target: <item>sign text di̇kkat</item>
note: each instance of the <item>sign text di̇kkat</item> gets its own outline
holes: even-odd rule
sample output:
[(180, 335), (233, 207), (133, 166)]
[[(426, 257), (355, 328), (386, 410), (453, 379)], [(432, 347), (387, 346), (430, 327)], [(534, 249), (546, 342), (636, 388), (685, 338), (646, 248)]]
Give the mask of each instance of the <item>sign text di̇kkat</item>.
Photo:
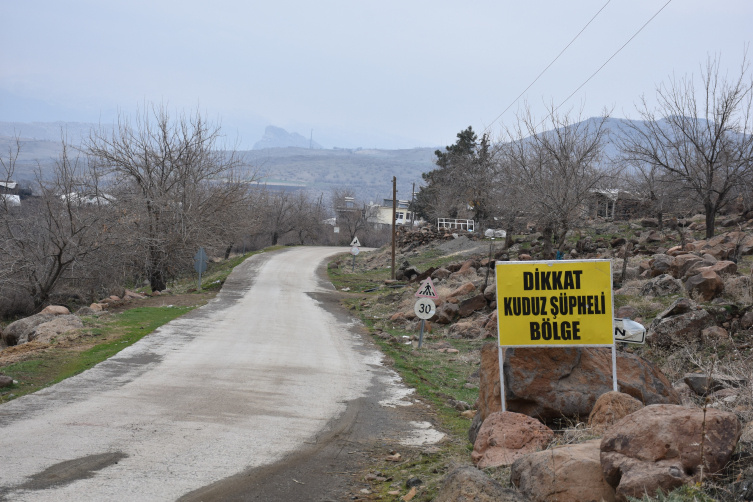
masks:
[(611, 273), (611, 262), (607, 260), (590, 260), (586, 261), (502, 262), (496, 263), (497, 299), (499, 342), (501, 346), (611, 346), (613, 342), (613, 317)]

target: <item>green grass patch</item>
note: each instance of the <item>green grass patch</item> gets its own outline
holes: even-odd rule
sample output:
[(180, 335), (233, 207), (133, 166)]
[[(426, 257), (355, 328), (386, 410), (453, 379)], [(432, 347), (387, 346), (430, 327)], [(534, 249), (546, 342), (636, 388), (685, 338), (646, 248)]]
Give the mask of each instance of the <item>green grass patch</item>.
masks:
[(628, 497), (629, 502), (715, 502), (716, 499), (713, 498), (704, 492), (701, 487), (694, 485), (684, 485), (681, 487), (676, 489), (665, 495), (660, 491), (654, 498), (647, 495), (640, 499)]
[[(398, 339), (398, 344), (373, 335), (374, 341), (388, 358), (390, 366), (402, 377), (405, 384), (415, 390), (415, 395), (421, 402), (414, 406), (431, 405), (433, 424), (448, 435), (447, 440), (437, 445), (437, 451), (428, 453), (420, 449), (410, 449), (393, 445), (404, 457), (400, 463), (377, 461), (369, 468), (373, 472), (381, 472), (385, 477), (392, 478), (393, 482), (373, 482), (372, 490), (386, 500), (395, 500), (399, 498), (388, 495), (388, 491), (399, 489), (402, 496), (407, 492), (405, 481), (412, 477), (419, 477), (424, 485), (413, 500), (428, 502), (436, 496), (442, 480), (454, 462), (469, 463), (472, 447), (467, 438), (471, 421), (450, 405), (449, 400), (464, 401), (472, 406), (478, 396), (478, 387), (468, 386), (469, 376), (478, 369), (480, 360), (479, 349), (487, 340), (461, 340), (440, 338), (426, 333), (423, 347), (419, 350), (412, 344), (405, 344), (415, 332), (407, 332), (383, 320), (383, 316), (373, 320), (373, 315), (381, 304), (365, 294), (355, 298), (349, 298), (343, 301), (355, 314), (360, 316), (374, 334), (376, 327)], [(489, 469), (487, 474), (505, 484), (509, 484), (509, 468)], [(459, 353), (442, 353), (427, 346), (439, 341), (449, 343)], [(382, 297), (395, 293), (390, 291), (380, 291)], [(390, 449), (385, 447), (383, 453), (385, 457)]]
[(18, 383), (0, 393), (0, 403), (41, 389), (78, 374), (111, 357), (155, 330), (159, 327), (191, 310), (196, 307), (139, 307), (122, 312), (102, 321), (86, 318), (86, 326), (79, 334), (88, 345), (95, 344), (83, 350), (71, 347), (64, 343), (54, 344), (48, 349), (34, 355), (33, 359), (0, 366), (0, 371), (14, 378)]
[[(202, 275), (202, 287), (201, 291), (206, 291), (219, 290), (234, 268), (248, 258), (257, 254), (283, 249), (286, 246), (272, 246), (260, 250), (248, 252), (244, 254), (235, 256), (223, 261), (215, 262), (209, 262), (206, 270)], [(175, 293), (179, 293), (198, 292), (198, 273), (192, 272), (181, 276), (169, 285), (170, 290)], [(146, 291), (152, 291), (147, 286)]]

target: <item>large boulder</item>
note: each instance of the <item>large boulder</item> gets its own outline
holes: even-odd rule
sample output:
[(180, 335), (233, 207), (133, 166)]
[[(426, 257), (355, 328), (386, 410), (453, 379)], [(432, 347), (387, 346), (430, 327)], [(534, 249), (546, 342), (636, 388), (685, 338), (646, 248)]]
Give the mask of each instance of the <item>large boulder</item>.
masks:
[(69, 314), (56, 317), (49, 321), (38, 325), (33, 332), (28, 335), (28, 341), (37, 341), (45, 343), (49, 343), (54, 338), (62, 333), (83, 327), (83, 323), (78, 316)]
[[(505, 381), (507, 409), (545, 421), (564, 416), (585, 419), (591, 412), (599, 396), (612, 390), (611, 348), (506, 348), (504, 359)], [(680, 402), (678, 396), (665, 376), (651, 363), (631, 353), (617, 352), (617, 373), (619, 390), (647, 404), (670, 403), (675, 404)], [(479, 388), (478, 411), (483, 420), (490, 414), (501, 409), (497, 343), (491, 342), (482, 346)]]
[(445, 279), (451, 275), (451, 272), (445, 268), (440, 268), (436, 270), (431, 274), (431, 278), (435, 280), (440, 279)]
[(701, 478), (701, 462), (703, 458), (705, 476), (719, 472), (729, 461), (735, 449), (742, 430), (739, 420), (734, 414), (710, 408), (705, 411), (697, 408), (668, 405), (652, 405), (628, 415), (609, 429), (601, 441), (601, 463), (605, 480), (616, 489), (618, 500), (625, 500), (629, 497), (642, 498), (646, 493), (653, 498), (659, 489), (666, 493), (684, 484), (699, 483)]
[(475, 440), (474, 447), (471, 457), (474, 464), (479, 468), (485, 468), (509, 465), (522, 456), (545, 448), (553, 437), (553, 432), (539, 421), (526, 415), (510, 412), (495, 412), (488, 416), (483, 422)]
[(642, 403), (628, 394), (611, 391), (602, 395), (598, 398), (588, 419), (588, 426), (594, 434), (603, 434), (609, 427), (629, 414), (634, 412), (644, 407)]
[(629, 305), (625, 305), (616, 310), (615, 315), (616, 318), (623, 318), (634, 319), (639, 315), (638, 310), (634, 307)]
[(663, 274), (655, 277), (645, 283), (641, 289), (641, 296), (647, 296), (652, 297), (661, 296), (665, 296), (682, 292), (683, 288), (682, 282), (668, 274)]
[(702, 259), (704, 260), (694, 262), (690, 267), (685, 270), (683, 275), (677, 278), (683, 281), (687, 280), (688, 278), (698, 274), (704, 268), (709, 267), (713, 265), (718, 262), (716, 260), (713, 262), (707, 259)]
[(18, 320), (12, 323), (5, 328), (2, 333), (3, 341), (9, 346), (25, 343), (29, 341), (29, 336), (38, 325), (52, 320), (55, 316), (50, 314), (37, 314), (26, 318)]
[(448, 332), (448, 338), (455, 338), (474, 339), (482, 337), (483, 329), (474, 322), (457, 322), (451, 326)]
[(459, 308), (457, 304), (446, 302), (437, 308), (435, 315), (429, 320), (441, 324), (450, 324), (458, 314)]
[(691, 300), (682, 298), (677, 300), (655, 318), (649, 326), (646, 339), (648, 344), (653, 347), (664, 348), (683, 347), (701, 340), (703, 330), (715, 324), (714, 317)]
[(472, 466), (462, 466), (450, 472), (443, 480), (434, 502), (527, 502), (526, 498), (511, 488), (505, 488), (500, 484)]
[(692, 251), (697, 251), (703, 254), (709, 254), (720, 260), (730, 257), (735, 253), (735, 249), (739, 244), (739, 255), (746, 255), (753, 254), (753, 235), (748, 233), (735, 231), (718, 235), (710, 239), (697, 241), (687, 244), (686, 249)]
[(496, 285), (494, 284), (489, 284), (484, 291), (483, 295), (487, 300), (487, 301), (491, 302), (495, 300), (496, 298)]
[(672, 261), (673, 263), (674, 258), (667, 255), (661, 254), (659, 255), (655, 255), (650, 262), (651, 270), (651, 276), (656, 277), (663, 274), (667, 274), (670, 272)]
[(719, 275), (733, 275), (737, 273), (737, 263), (730, 261), (722, 260), (714, 263), (705, 267), (698, 268), (696, 273), (701, 273), (707, 270), (712, 271)]
[(475, 285), (471, 282), (467, 282), (460, 286), (454, 290), (448, 295), (447, 294), (448, 298), (458, 297), (459, 296), (463, 296), (470, 293), (476, 289)]
[(530, 500), (538, 502), (615, 502), (615, 490), (604, 479), (600, 459), (600, 440), (596, 439), (578, 444), (560, 446), (544, 451), (527, 455), (515, 461), (511, 469), (511, 482)]
[(682, 279), (686, 271), (695, 264), (704, 261), (702, 258), (692, 254), (683, 254), (675, 257), (670, 263), (669, 272), (675, 279)]
[(685, 288), (689, 293), (696, 292), (705, 301), (709, 301), (721, 294), (724, 289), (724, 283), (717, 273), (708, 269), (694, 276), (688, 278), (685, 282)]
[(487, 304), (487, 301), (483, 294), (480, 294), (465, 300), (461, 301), (458, 305), (459, 310), (458, 311), (459, 317), (464, 318), (470, 316), (474, 312), (486, 308)]

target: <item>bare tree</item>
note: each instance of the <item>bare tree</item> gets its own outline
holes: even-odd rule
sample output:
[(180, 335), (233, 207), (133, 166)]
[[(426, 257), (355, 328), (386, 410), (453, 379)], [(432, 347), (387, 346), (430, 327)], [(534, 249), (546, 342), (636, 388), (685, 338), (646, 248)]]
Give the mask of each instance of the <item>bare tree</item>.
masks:
[[(46, 303), (63, 281), (77, 279), (88, 279), (91, 275), (91, 265), (96, 261), (101, 265), (107, 250), (115, 243), (117, 220), (107, 200), (97, 196), (99, 179), (84, 158), (69, 158), (69, 148), (64, 137), (62, 153), (55, 164), (52, 180), (45, 180), (39, 171), (37, 178), (37, 190), (41, 197), (25, 201), (20, 207), (12, 207), (6, 203), (0, 210), (0, 262), (5, 273), (0, 279), (0, 288), (7, 294), (12, 291), (23, 291), (30, 298), (33, 308), (37, 309)], [(7, 179), (13, 174), (13, 162), (5, 162)]]
[(701, 89), (696, 89), (694, 77), (674, 78), (668, 83), (660, 85), (656, 90), (657, 110), (651, 110), (644, 96), (636, 110), (645, 123), (623, 122), (628, 133), (619, 143), (622, 156), (627, 161), (660, 169), (664, 174), (674, 178), (703, 205), (706, 218), (706, 238), (714, 236), (716, 214), (727, 205), (734, 190), (750, 177), (753, 158), (753, 123), (751, 115), (753, 100), (753, 81), (749, 74), (749, 65), (745, 56), (736, 77), (729, 78), (721, 72), (719, 58), (709, 58), (701, 73)]
[(298, 214), (296, 204), (297, 201), (295, 195), (286, 191), (276, 191), (274, 192), (265, 192), (264, 196), (265, 204), (265, 219), (267, 231), (269, 233), (272, 245), (277, 245), (279, 240), (297, 228), (298, 222)]
[(354, 190), (347, 188), (337, 188), (332, 191), (331, 201), (337, 220), (337, 224), (350, 241), (359, 233), (362, 241), (365, 234), (369, 232), (370, 228), (369, 220), (374, 216), (376, 209), (368, 206), (362, 201), (356, 199)]
[(314, 198), (306, 192), (300, 190), (296, 196), (294, 211), (296, 215), (296, 231), (298, 242), (301, 246), (307, 242), (316, 242), (320, 240), (323, 234), (324, 226), (323, 222), (326, 218), (326, 211), (322, 201), (323, 193), (318, 198)]
[(249, 194), (244, 160), (232, 149), (220, 149), (220, 127), (209, 122), (198, 112), (188, 115), (182, 114), (173, 119), (164, 105), (151, 105), (132, 122), (122, 115), (113, 130), (101, 128), (92, 132), (84, 149), (100, 176), (107, 178), (116, 194), (116, 204), (131, 227), (130, 243), (136, 248), (141, 259), (140, 267), (154, 290), (165, 290), (167, 280), (180, 269), (190, 266), (191, 258), (199, 246), (206, 247), (207, 251), (221, 253), (232, 239), (231, 232), (234, 211), (247, 202)]
[[(595, 189), (608, 187), (615, 174), (613, 169), (605, 164), (604, 148), (608, 140), (606, 124), (608, 116), (606, 112), (600, 117), (583, 121), (580, 115), (572, 119), (569, 113), (561, 114), (552, 109), (544, 123), (534, 117), (527, 106), (513, 128), (506, 131), (506, 141), (497, 146), (506, 159), (508, 183), (517, 185), (519, 200), (526, 202), (526, 214), (539, 223), (544, 237), (543, 256), (550, 259), (552, 252), (552, 237), (556, 234), (559, 249), (564, 250), (566, 233), (584, 219), (584, 205)], [(551, 130), (543, 130), (543, 123)]]
[(644, 210), (657, 218), (659, 231), (664, 229), (664, 216), (669, 212), (678, 212), (685, 208), (686, 204), (678, 204), (683, 190), (681, 181), (677, 180), (675, 176), (668, 174), (658, 166), (636, 161), (632, 159), (627, 162), (626, 168), (627, 172), (624, 177), (624, 184), (628, 191), (639, 198), (644, 206)]

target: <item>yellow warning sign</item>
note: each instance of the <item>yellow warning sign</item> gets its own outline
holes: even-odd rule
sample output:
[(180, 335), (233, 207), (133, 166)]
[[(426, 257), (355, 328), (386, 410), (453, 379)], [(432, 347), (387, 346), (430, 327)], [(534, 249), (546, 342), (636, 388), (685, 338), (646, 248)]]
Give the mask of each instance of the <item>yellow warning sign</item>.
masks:
[(611, 346), (614, 342), (611, 261), (607, 260), (497, 262), (496, 271), (499, 342), (501, 346)]

